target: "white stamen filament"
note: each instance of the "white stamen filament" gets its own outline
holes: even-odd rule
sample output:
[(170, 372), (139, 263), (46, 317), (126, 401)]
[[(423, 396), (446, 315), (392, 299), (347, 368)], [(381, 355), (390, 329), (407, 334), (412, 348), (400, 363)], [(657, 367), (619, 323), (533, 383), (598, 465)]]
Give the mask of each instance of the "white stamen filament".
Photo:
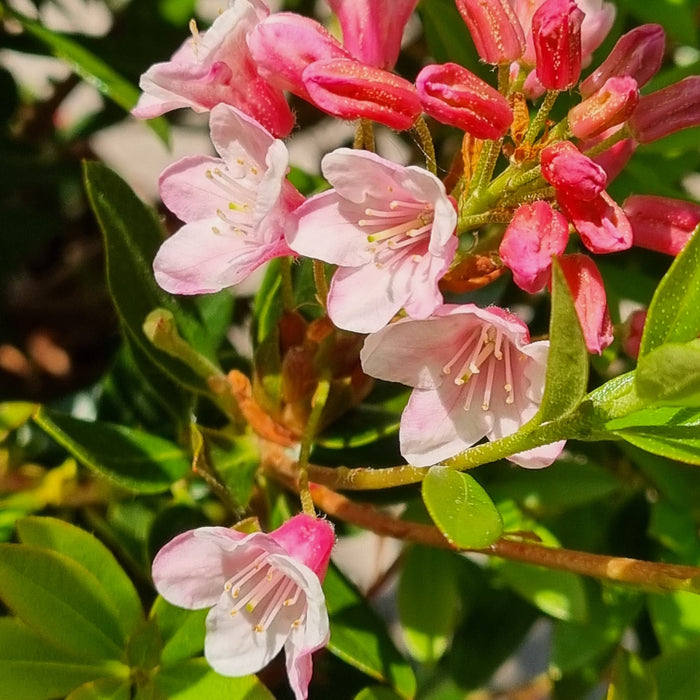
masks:
[(275, 579), (274, 574), (276, 572), (267, 566), (267, 572), (264, 568), (260, 570), (264, 574), (260, 580), (256, 582), (244, 596), (240, 598), (230, 612), (232, 616), (238, 613), (244, 606), (248, 612), (253, 612), (257, 606), (267, 595), (272, 590), (277, 587), (278, 583)]
[(456, 385), (460, 385), (466, 383), (473, 374), (478, 374), (480, 370), (476, 361), (482, 349), (484, 341), (486, 340), (488, 332), (488, 327), (483, 326), (478, 340), (476, 343), (473, 351), (461, 368), (457, 376), (454, 381)]
[(505, 373), (506, 383), (503, 387), (507, 393), (506, 402), (508, 404), (513, 404), (514, 402), (513, 383), (511, 361), (511, 347), (507, 344), (505, 348)]
[[(493, 383), (496, 361), (492, 360), (488, 364), (486, 383), (484, 391), (482, 406), (482, 410), (486, 411), (489, 410)], [(493, 347), (489, 342), (488, 347)]]
[(262, 632), (266, 629), (282, 607), (284, 601), (291, 590), (296, 584), (292, 579), (287, 578), (284, 584), (278, 586), (277, 590), (268, 603), (259, 621), (254, 628), (256, 632)]
[(466, 341), (462, 344), (456, 353), (448, 363), (444, 366), (442, 370), (444, 374), (450, 374), (450, 372), (452, 367), (471, 344), (476, 337), (482, 330), (478, 327), (473, 330), (473, 331), (468, 337)]
[(224, 587), (226, 591), (231, 591), (233, 588), (232, 597), (237, 598), (241, 587), (252, 577), (257, 573), (260, 572), (260, 565), (267, 556), (267, 552), (263, 552), (238, 573), (227, 581)]

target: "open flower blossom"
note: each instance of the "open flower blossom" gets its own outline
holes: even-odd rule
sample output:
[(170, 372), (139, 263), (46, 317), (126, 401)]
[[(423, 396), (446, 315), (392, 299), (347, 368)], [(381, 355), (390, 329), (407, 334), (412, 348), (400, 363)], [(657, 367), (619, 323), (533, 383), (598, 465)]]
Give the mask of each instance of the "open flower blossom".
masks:
[(290, 248), (301, 255), (325, 261), (339, 266), (332, 280), (327, 302), (329, 316), (338, 327), (361, 333), (377, 331), (388, 323), (402, 307), (411, 318), (427, 318), (442, 301), (437, 282), (452, 262), (458, 239), (453, 235), (457, 219), (453, 204), (439, 179), (424, 169), (413, 166), (400, 166), (371, 152), (342, 148), (324, 156), (321, 169), (333, 189), (311, 197), (294, 212), (287, 237)]
[(247, 534), (223, 527), (203, 527), (180, 534), (162, 548), (153, 560), (152, 573), (156, 590), (171, 604), (188, 609), (211, 608), (206, 620), (205, 657), (215, 671), (226, 676), (244, 676), (261, 671), (284, 647), (289, 681), (297, 700), (306, 698), (312, 671), (312, 653), (327, 644), (329, 637), (329, 623), (321, 582), (325, 575), (334, 541), (333, 526), (327, 521), (300, 513), (269, 534), (258, 532)]
[[(549, 341), (530, 342), (527, 326), (514, 315), (498, 307), (480, 308), (472, 304), (457, 305), (446, 304), (437, 308), (431, 317), (424, 320), (402, 319), (367, 337), (361, 355), (362, 368), (369, 375), (415, 387), (401, 418), (400, 435), (401, 453), (411, 465), (429, 466), (460, 453), (485, 437), (494, 440), (515, 432), (535, 415), (542, 400)], [(558, 442), (511, 456), (510, 460), (524, 467), (538, 468), (550, 465), (561, 452), (564, 443)]]
[(161, 174), (160, 191), (164, 204), (186, 224), (163, 243), (154, 260), (155, 278), (161, 287), (175, 294), (192, 294), (214, 292), (241, 282), (260, 265), (273, 258), (291, 253), (284, 240), (284, 227), (287, 216), (304, 199), (286, 179), (289, 155), (284, 144), (274, 138), (256, 122), (235, 108), (222, 104), (212, 110), (210, 120), (211, 138), (221, 158), (202, 156), (185, 157), (170, 166)]
[(199, 33), (193, 24), (193, 37), (185, 42), (169, 61), (155, 64), (141, 76), (140, 85), (143, 93), (132, 113), (139, 118), (151, 118), (182, 107), (189, 107), (198, 112), (208, 111), (220, 103), (232, 105), (254, 118), (276, 137), (288, 136), (294, 124), (294, 118), (281, 89), (270, 84), (258, 73), (256, 64), (247, 47), (246, 37), (270, 12), (262, 0), (232, 0), (228, 9), (221, 13), (206, 32)]

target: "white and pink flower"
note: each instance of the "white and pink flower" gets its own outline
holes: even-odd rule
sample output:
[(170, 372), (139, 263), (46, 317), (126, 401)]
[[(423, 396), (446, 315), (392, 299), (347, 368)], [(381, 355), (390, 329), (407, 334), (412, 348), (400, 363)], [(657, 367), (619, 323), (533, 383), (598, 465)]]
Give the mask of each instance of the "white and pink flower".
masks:
[[(367, 375), (415, 387), (401, 418), (400, 435), (401, 453), (411, 465), (430, 467), (463, 451), (485, 437), (494, 440), (514, 433), (534, 416), (542, 400), (549, 347), (549, 341), (530, 342), (527, 326), (515, 316), (497, 306), (483, 309), (471, 304), (458, 305), (446, 304), (436, 309), (430, 318), (423, 320), (402, 319), (367, 337), (361, 355), (362, 366)], [(563, 443), (559, 442), (510, 456), (510, 460), (524, 467), (538, 468), (550, 465), (562, 451)]]
[(203, 527), (180, 534), (162, 548), (155, 557), (152, 570), (155, 588), (171, 604), (188, 609), (211, 608), (206, 620), (205, 657), (215, 671), (226, 676), (243, 676), (261, 671), (284, 647), (289, 681), (297, 700), (306, 698), (312, 671), (312, 653), (326, 645), (330, 637), (328, 616), (321, 582), (325, 575), (334, 541), (333, 527), (328, 521), (301, 514), (294, 517), (269, 534), (259, 532), (247, 534), (223, 527)]
[(328, 298), (328, 314), (338, 327), (356, 332), (367, 333), (379, 330), (402, 308), (413, 318), (427, 318), (442, 301), (437, 282), (451, 264), (457, 245), (457, 238), (453, 235), (457, 219), (455, 209), (440, 180), (424, 169), (413, 166), (401, 166), (370, 152), (341, 148), (325, 156), (322, 163), (323, 173), (334, 188), (310, 198), (293, 213), (294, 221), (287, 234), (290, 248), (301, 255), (325, 261), (340, 266), (333, 277)]
[(286, 179), (288, 156), (287, 147), (249, 117), (232, 107), (221, 104), (212, 109), (210, 120), (211, 138), (221, 158), (202, 156), (185, 157), (170, 166), (161, 174), (160, 191), (164, 204), (186, 224), (163, 243), (154, 260), (155, 277), (160, 286), (171, 293), (192, 294), (215, 292), (241, 282), (259, 266), (272, 258), (291, 254), (284, 238), (285, 219), (304, 199)]

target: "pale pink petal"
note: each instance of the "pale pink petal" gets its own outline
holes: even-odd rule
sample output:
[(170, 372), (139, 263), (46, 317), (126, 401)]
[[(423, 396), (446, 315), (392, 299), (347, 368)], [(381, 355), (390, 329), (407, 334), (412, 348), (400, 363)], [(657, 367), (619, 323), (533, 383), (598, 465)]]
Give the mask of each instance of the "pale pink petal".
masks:
[(560, 455), (567, 441), (559, 441), (553, 443), (528, 450), (509, 456), (508, 460), (522, 467), (530, 469), (540, 469), (551, 465)]

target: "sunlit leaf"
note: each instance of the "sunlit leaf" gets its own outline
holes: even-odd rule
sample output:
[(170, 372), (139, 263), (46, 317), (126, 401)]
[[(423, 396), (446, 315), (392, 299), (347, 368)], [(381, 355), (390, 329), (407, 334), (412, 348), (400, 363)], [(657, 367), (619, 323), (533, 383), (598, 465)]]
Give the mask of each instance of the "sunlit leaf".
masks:
[(208, 609), (196, 610), (187, 610), (172, 605), (159, 596), (156, 600), (150, 612), (150, 618), (156, 622), (160, 630), (163, 646), (161, 657), (163, 665), (171, 665), (200, 654), (204, 647), (205, 625), (205, 619), (209, 611)]
[(657, 700), (661, 700), (658, 695), (655, 679), (646, 666), (638, 656), (621, 648), (614, 663), (606, 700)]
[(655, 348), (640, 358), (636, 372), (636, 384), (638, 394), (643, 400), (659, 404), (677, 406), (700, 407), (700, 339), (685, 343), (666, 343)]

